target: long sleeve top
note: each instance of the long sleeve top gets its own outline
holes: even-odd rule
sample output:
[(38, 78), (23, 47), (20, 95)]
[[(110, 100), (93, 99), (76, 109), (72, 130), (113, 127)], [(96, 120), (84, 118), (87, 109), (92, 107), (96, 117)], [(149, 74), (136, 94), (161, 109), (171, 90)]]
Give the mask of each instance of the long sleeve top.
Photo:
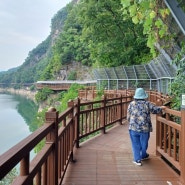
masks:
[(142, 100), (133, 100), (129, 105), (127, 111), (127, 119), (129, 122), (129, 130), (133, 130), (139, 132), (150, 132), (152, 128), (151, 118), (150, 113), (155, 114), (157, 114), (162, 112), (162, 110), (160, 107), (156, 106), (148, 101)]

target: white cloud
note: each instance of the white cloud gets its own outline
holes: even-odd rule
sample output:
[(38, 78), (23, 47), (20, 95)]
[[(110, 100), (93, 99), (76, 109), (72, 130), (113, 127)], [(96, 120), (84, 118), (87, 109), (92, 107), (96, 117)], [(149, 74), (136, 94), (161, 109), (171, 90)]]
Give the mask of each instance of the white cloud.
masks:
[(4, 1), (0, 1), (0, 34), (0, 71), (9, 69), (13, 67), (16, 67), (22, 64), (26, 58), (30, 50), (36, 47), (40, 43), (48, 36), (50, 32), (51, 18), (56, 14), (58, 10), (65, 6), (68, 3), (72, 1), (70, 0), (16, 0), (18, 1), (12, 0), (8, 0)]

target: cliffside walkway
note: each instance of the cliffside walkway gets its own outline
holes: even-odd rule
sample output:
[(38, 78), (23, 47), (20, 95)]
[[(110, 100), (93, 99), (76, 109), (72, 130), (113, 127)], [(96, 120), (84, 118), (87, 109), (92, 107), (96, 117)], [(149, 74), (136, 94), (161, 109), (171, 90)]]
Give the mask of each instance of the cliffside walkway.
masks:
[[(125, 90), (118, 98), (116, 93), (105, 92), (104, 96), (101, 100), (95, 101), (83, 101), (79, 98), (74, 101), (68, 102), (68, 108), (61, 114), (54, 108), (49, 108), (45, 115), (45, 123), (41, 127), (24, 139), (0, 156), (0, 179), (3, 179), (16, 165), (20, 165), (20, 173), (14, 180), (12, 185), (29, 184), (42, 185), (40, 184), (57, 185), (132, 185), (136, 184), (141, 185), (165, 185), (183, 185), (185, 181), (185, 125), (185, 109), (178, 111), (167, 108), (165, 110), (165, 115), (152, 116), (154, 131), (151, 135), (148, 152), (150, 155), (150, 159), (143, 162), (143, 166), (136, 166), (132, 162), (132, 155), (130, 139), (128, 133), (128, 125), (125, 119), (127, 111), (127, 107), (132, 97), (132, 92)], [(164, 104), (170, 98), (155, 91), (149, 91), (149, 100), (157, 105)], [(45, 137), (45, 145), (37, 155), (30, 162), (30, 153), (37, 144), (44, 139)], [(174, 115), (181, 122), (175, 122), (169, 116)], [(86, 91), (79, 94), (84, 95), (85, 99), (90, 95)], [(167, 164), (163, 159), (168, 160), (171, 165)], [(87, 140), (92, 133), (94, 135), (91, 139)], [(94, 133), (103, 133), (95, 136)], [(72, 163), (75, 159), (77, 163)]]
[(100, 135), (81, 144), (80, 143), (80, 148), (75, 150), (75, 155), (76, 163), (70, 163), (63, 182), (64, 185), (166, 185), (182, 185), (179, 175), (170, 167), (160, 157), (155, 154), (156, 139), (155, 132), (155, 115), (152, 115), (154, 130), (151, 134), (149, 145), (148, 153), (150, 154), (150, 159), (143, 161), (143, 166), (137, 166), (132, 163), (132, 156), (131, 145), (129, 136), (128, 131), (128, 124), (118, 125), (110, 130), (105, 134)]

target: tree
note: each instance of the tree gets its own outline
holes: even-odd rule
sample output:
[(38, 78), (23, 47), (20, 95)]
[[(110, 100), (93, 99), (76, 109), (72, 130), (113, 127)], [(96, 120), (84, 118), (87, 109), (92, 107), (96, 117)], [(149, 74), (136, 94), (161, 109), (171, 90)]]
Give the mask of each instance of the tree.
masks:
[(44, 87), (44, 88), (37, 92), (37, 95), (36, 93), (35, 98), (38, 103), (44, 101), (48, 98), (50, 94), (53, 94), (53, 91), (47, 87)]
[(170, 39), (171, 35), (168, 31), (168, 26), (165, 21), (167, 17), (170, 13), (169, 9), (167, 8), (163, 5), (163, 1), (155, 0), (139, 0), (141, 1), (135, 0), (121, 0), (123, 11), (124, 18), (127, 19), (131, 18), (133, 23), (137, 25), (138, 24), (142, 24), (144, 29), (143, 32), (147, 37), (147, 45), (150, 49), (150, 51), (154, 58), (157, 54), (157, 51), (155, 47), (155, 43), (159, 42), (159, 39)]
[(94, 0), (84, 0), (78, 5), (79, 11), (79, 20), (83, 28), (82, 34), (82, 38), (87, 44), (90, 51), (90, 59), (94, 62), (98, 62), (100, 66), (112, 66), (127, 65), (138, 64), (143, 62), (143, 58), (145, 58), (144, 63), (150, 59), (149, 50), (146, 45), (146, 38), (143, 33), (142, 25), (134, 25), (131, 19), (124, 19), (120, 0), (117, 1), (109, 0), (98, 1)]
[(177, 67), (176, 77), (175, 78), (171, 85), (170, 89), (172, 97), (172, 105), (173, 109), (180, 110), (181, 106), (181, 95), (185, 93), (185, 45), (183, 42), (181, 46), (181, 51), (178, 53), (173, 61), (173, 62)]

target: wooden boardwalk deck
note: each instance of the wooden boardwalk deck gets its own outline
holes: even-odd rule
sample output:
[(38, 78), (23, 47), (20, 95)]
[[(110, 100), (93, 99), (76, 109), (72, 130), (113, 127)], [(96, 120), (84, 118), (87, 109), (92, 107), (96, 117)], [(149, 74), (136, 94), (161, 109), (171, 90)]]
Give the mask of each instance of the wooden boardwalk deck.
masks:
[(70, 163), (64, 179), (63, 181), (63, 185), (169, 185), (183, 185), (180, 181), (179, 175), (174, 171), (159, 157), (155, 155), (155, 116), (156, 115), (152, 116), (154, 128), (154, 132), (152, 132), (150, 140), (149, 145), (148, 153), (150, 154), (150, 159), (143, 161), (143, 166), (137, 166), (132, 163), (132, 155), (130, 139), (128, 133), (128, 124), (122, 125), (118, 125), (113, 128), (103, 135), (100, 135), (92, 139), (81, 144), (79, 149), (76, 150), (74, 157), (76, 159), (76, 163)]

